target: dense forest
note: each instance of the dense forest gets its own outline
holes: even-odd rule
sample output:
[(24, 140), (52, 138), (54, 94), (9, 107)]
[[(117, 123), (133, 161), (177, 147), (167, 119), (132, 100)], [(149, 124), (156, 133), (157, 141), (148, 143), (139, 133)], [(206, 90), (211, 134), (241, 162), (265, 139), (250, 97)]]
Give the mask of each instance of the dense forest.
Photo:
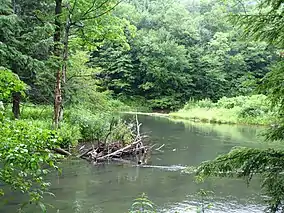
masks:
[(177, 109), (182, 107), (190, 98), (199, 100), (206, 98), (216, 101), (224, 96), (231, 97), (239, 95), (248, 95), (257, 83), (268, 71), (268, 66), (277, 59), (275, 48), (263, 42), (246, 42), (238, 35), (242, 32), (241, 28), (234, 28), (228, 20), (227, 13), (238, 13), (244, 9), (240, 6), (232, 8), (233, 3), (226, 5), (218, 1), (189, 1), (181, 2), (168, 0), (164, 1), (131, 1), (120, 5), (115, 12), (116, 17), (127, 19), (134, 26), (135, 31), (131, 34), (127, 28), (124, 30), (128, 45), (127, 49), (116, 42), (107, 42), (91, 54), (90, 65), (100, 69), (98, 75), (100, 89), (113, 91), (114, 96), (123, 100), (128, 99), (141, 100), (153, 109)]
[[(104, 144), (120, 141), (123, 146), (129, 146), (138, 138), (132, 134), (133, 126), (121, 119), (121, 112), (138, 110), (171, 112), (181, 110), (172, 116), (177, 117), (222, 123), (238, 123), (272, 125), (266, 136), (268, 140), (282, 140), (284, 129), (283, 113), (284, 105), (283, 73), (284, 21), (283, 0), (264, 0), (258, 3), (248, 1), (190, 0), (48, 0), (39, 1), (25, 0), (0, 0), (0, 162), (2, 166), (0, 170), (0, 182), (29, 196), (30, 203), (38, 204), (45, 213), (46, 209), (42, 199), (49, 186), (44, 177), (51, 170), (59, 170), (58, 161), (65, 155), (72, 155), (79, 143), (104, 141)], [(264, 150), (240, 148), (201, 165), (197, 170), (198, 176), (228, 176), (232, 173), (244, 178), (249, 182), (255, 173), (259, 173), (263, 179), (262, 186), (268, 198), (268, 210), (272, 212), (283, 211), (284, 180), (283, 175), (283, 150), (268, 149)], [(219, 119), (211, 118), (213, 112)], [(208, 117), (200, 118), (208, 113), (212, 113)], [(136, 131), (140, 134), (138, 122)], [(0, 196), (6, 193), (0, 189)]]

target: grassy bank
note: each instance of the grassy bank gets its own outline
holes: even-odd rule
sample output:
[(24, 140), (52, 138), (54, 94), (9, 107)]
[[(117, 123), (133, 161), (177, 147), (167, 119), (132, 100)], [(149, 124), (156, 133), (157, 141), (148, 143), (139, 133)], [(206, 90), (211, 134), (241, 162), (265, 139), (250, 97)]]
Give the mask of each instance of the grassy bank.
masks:
[(192, 120), (200, 122), (212, 123), (229, 124), (239, 124), (262, 125), (269, 125), (275, 123), (274, 114), (270, 109), (270, 105), (265, 95), (253, 95), (251, 96), (240, 96), (232, 98), (227, 98), (225, 97), (221, 99), (216, 103), (206, 99), (199, 101), (190, 100), (183, 108), (177, 112), (170, 113), (170, 117), (174, 119), (179, 119)]

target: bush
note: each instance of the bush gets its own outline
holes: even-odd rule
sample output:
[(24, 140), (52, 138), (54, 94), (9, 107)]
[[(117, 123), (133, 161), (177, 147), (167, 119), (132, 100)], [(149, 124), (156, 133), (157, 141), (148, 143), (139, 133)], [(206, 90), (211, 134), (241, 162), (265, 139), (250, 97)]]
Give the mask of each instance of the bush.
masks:
[(60, 136), (62, 140), (60, 144), (60, 146), (64, 148), (68, 148), (70, 146), (75, 146), (77, 145), (79, 140), (82, 138), (80, 129), (79, 125), (73, 125), (69, 123), (65, 122), (61, 122), (60, 127), (57, 131), (58, 135)]
[(12, 95), (14, 92), (18, 92), (23, 96), (25, 95), (24, 92), (26, 89), (26, 84), (22, 81), (19, 78), (16, 74), (12, 72), (12, 71), (0, 66), (0, 101), (6, 102), (4, 101), (6, 101), (10, 102)]
[(239, 96), (231, 98), (224, 97), (219, 100), (216, 105), (218, 106), (216, 107), (222, 108), (231, 109), (235, 107), (247, 108), (257, 108), (265, 111), (268, 112), (270, 108), (269, 109), (269, 104), (266, 96), (264, 95), (254, 95), (250, 96)]
[[(86, 109), (74, 109), (66, 111), (65, 116), (66, 120), (64, 121), (71, 126), (75, 126), (79, 128), (80, 132), (81, 139), (84, 141), (104, 141), (107, 136), (109, 141), (120, 141), (126, 144), (130, 143), (133, 139), (132, 132), (132, 126), (127, 124), (126, 122), (119, 118), (119, 114), (108, 113), (106, 112), (102, 112), (94, 114)], [(110, 126), (112, 126), (111, 130), (111, 134), (109, 134), (110, 130)]]
[(123, 143), (125, 145), (132, 143), (134, 139), (133, 136), (132, 131), (132, 127), (131, 123), (129, 124), (122, 120), (123, 119), (118, 119), (115, 123), (113, 127), (113, 129), (110, 135), (110, 140), (113, 141), (119, 141)]
[(65, 116), (65, 121), (70, 123), (71, 125), (75, 125), (79, 127), (81, 134), (82, 140), (87, 141), (101, 140), (106, 136), (112, 117), (112, 115), (108, 113), (102, 113), (102, 112), (95, 114), (85, 109), (74, 109), (66, 111)]
[(131, 211), (130, 209), (129, 213), (144, 213), (142, 212), (149, 213), (155, 213), (157, 212), (156, 207), (152, 201), (150, 200), (149, 199), (145, 193), (143, 193), (140, 197), (135, 199), (131, 207)]
[(119, 96), (119, 101), (120, 100), (126, 105), (130, 107), (124, 109), (124, 111), (131, 110), (142, 112), (150, 112), (152, 111), (151, 107), (147, 102), (147, 101), (144, 97), (138, 96), (125, 97), (121, 96), (120, 98)]
[(212, 108), (216, 106), (215, 102), (214, 104), (210, 99), (206, 99), (195, 101), (194, 99), (190, 99), (186, 104), (183, 109), (186, 110), (194, 108)]
[(154, 109), (163, 110), (168, 109), (173, 110), (181, 107), (181, 102), (173, 97), (164, 97), (162, 98), (149, 100), (147, 101), (151, 108)]
[(55, 131), (39, 128), (30, 122), (4, 120), (0, 125), (0, 151), (1, 149), (0, 160), (1, 165), (0, 172), (0, 182), (7, 184), (14, 190), (18, 190), (24, 193), (28, 193), (30, 197), (30, 201), (33, 202), (38, 203), (45, 191), (47, 191), (49, 184), (42, 179), (48, 171), (46, 167), (57, 168), (56, 163), (58, 156), (51, 151), (54, 147), (58, 146), (61, 142), (59, 135)]
[(21, 119), (39, 120), (49, 120), (51, 121), (53, 117), (53, 107), (50, 105), (32, 105), (28, 103), (26, 104), (24, 104), (21, 109)]
[(218, 101), (216, 105), (217, 107), (222, 108), (231, 109), (235, 107), (243, 107), (247, 101), (248, 99), (248, 97), (246, 96), (238, 96), (236, 97), (230, 98), (224, 97), (219, 100)]
[(254, 107), (245, 107), (247, 108), (242, 108), (238, 114), (239, 117), (243, 118), (253, 116), (259, 116), (263, 114), (264, 112), (261, 110)]
[(206, 122), (219, 123), (237, 123), (258, 124), (262, 125), (265, 124), (269, 124), (273, 122), (275, 117), (271, 109), (269, 101), (265, 95), (254, 95), (250, 96), (239, 96), (231, 98), (224, 97), (220, 99), (217, 103), (212, 103), (210, 100), (206, 99), (199, 101), (190, 100), (184, 107), (183, 109), (175, 113), (171, 113), (172, 117), (184, 119), (193, 119)]
[[(76, 146), (81, 137), (80, 127), (77, 125), (72, 125), (69, 123), (65, 122), (61, 122), (60, 126), (56, 131), (58, 135), (61, 138), (59, 146), (63, 148), (66, 148), (70, 146)], [(51, 130), (54, 128), (50, 119), (42, 120), (38, 120), (24, 119), (26, 120), (22, 120), (22, 121), (30, 124), (35, 127), (39, 127), (38, 128)]]

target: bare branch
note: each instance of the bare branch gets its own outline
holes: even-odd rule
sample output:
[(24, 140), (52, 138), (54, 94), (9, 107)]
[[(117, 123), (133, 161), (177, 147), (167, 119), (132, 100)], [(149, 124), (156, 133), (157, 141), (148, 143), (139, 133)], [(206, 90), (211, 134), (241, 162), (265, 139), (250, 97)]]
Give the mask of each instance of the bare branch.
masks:
[(80, 19), (84, 21), (85, 20), (89, 20), (96, 19), (102, 16), (111, 11), (123, 1), (124, 0), (121, 0), (117, 2), (114, 6), (98, 15), (90, 17), (87, 17)]
[(75, 0), (75, 1), (72, 8), (70, 12), (71, 12), (72, 16), (73, 15), (75, 8), (77, 4), (77, 1), (79, 0)]
[[(97, 1), (98, 0), (93, 0), (93, 1), (92, 5), (88, 8), (82, 16), (83, 18), (85, 16), (92, 11), (93, 11), (93, 7), (94, 8)], [(107, 1), (108, 1), (109, 0), (107, 0)]]

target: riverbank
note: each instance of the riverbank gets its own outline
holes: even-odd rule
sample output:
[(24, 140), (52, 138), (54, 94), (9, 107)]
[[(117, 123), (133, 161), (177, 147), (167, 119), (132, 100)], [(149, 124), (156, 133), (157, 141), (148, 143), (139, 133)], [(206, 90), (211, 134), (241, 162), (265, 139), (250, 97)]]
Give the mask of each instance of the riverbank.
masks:
[(169, 113), (165, 113), (151, 112), (153, 113), (139, 112), (129, 111), (127, 112), (120, 112), (123, 114), (138, 115), (144, 115), (156, 117), (169, 117), (170, 115)]
[(261, 125), (270, 125), (275, 123), (274, 113), (271, 110), (266, 96), (262, 95), (255, 95), (251, 96), (240, 96), (232, 98), (224, 98), (220, 99), (216, 104), (207, 99), (199, 101), (189, 101), (184, 107), (184, 108), (176, 112), (169, 113), (169, 118), (176, 119), (190, 120), (198, 122), (212, 123), (225, 124), (238, 124)]

